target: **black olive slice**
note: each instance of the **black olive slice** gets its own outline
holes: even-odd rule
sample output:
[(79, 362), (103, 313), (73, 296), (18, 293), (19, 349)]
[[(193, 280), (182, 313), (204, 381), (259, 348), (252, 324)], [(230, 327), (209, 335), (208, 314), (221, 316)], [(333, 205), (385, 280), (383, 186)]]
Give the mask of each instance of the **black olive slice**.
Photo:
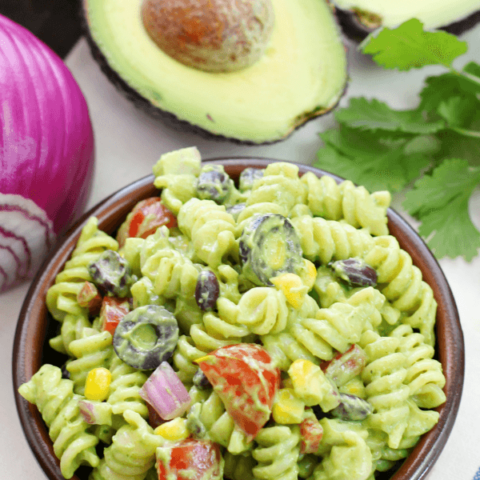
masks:
[(365, 286), (377, 286), (377, 272), (364, 261), (364, 260), (356, 258), (348, 258), (350, 259), (336, 261), (330, 264), (336, 276), (341, 279), (352, 285)]
[(222, 204), (228, 196), (233, 187), (233, 182), (225, 172), (223, 166), (219, 165), (207, 165), (202, 168), (200, 175), (197, 180), (196, 187), (198, 197), (203, 200), (213, 200), (218, 204)]
[(255, 181), (256, 180), (264, 176), (264, 169), (246, 168), (241, 172), (239, 180), (239, 187), (242, 192), (247, 190), (251, 190)]
[(195, 297), (197, 304), (201, 310), (205, 311), (214, 310), (220, 292), (220, 288), (218, 280), (215, 274), (208, 270), (202, 270), (198, 276), (195, 292)]
[(120, 297), (125, 297), (129, 295), (130, 287), (134, 280), (132, 277), (130, 267), (127, 261), (116, 252), (112, 250), (105, 250), (96, 261), (88, 265), (88, 271), (94, 283), (104, 295)]
[(113, 347), (119, 358), (129, 365), (137, 369), (148, 370), (157, 368), (160, 363), (169, 359), (172, 355), (178, 341), (179, 329), (175, 316), (162, 306), (152, 305), (145, 305), (137, 308), (123, 317), (116, 329), (113, 339)]
[(246, 204), (244, 203), (240, 203), (229, 207), (226, 209), (227, 213), (231, 214), (235, 221), (237, 221), (240, 214), (241, 213), (245, 210)]
[(255, 215), (244, 229), (239, 244), (240, 255), (243, 264), (242, 271), (246, 278), (255, 284), (273, 286), (269, 279), (284, 273), (298, 273), (303, 265), (302, 251), (299, 238), (291, 222), (284, 216), (277, 214)]

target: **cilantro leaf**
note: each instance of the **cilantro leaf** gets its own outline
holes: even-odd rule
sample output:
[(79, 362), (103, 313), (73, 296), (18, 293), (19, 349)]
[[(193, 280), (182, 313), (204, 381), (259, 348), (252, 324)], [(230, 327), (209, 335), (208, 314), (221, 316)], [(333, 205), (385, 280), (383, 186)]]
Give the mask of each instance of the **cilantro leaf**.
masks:
[(376, 35), (372, 33), (360, 46), (363, 53), (372, 55), (375, 62), (384, 67), (391, 69), (408, 70), (412, 68), (420, 68), (427, 65), (442, 65), (450, 69), (453, 59), (467, 52), (467, 42), (462, 42), (455, 36), (442, 31), (430, 32), (423, 31), (423, 24), (417, 19), (412, 19), (405, 22), (395, 29), (384, 28)]
[[(463, 69), (464, 72), (468, 73), (477, 77), (480, 78), (480, 65), (477, 63), (472, 61), (467, 64)], [(477, 88), (477, 91), (480, 87), (480, 84)]]
[(420, 234), (426, 238), (427, 242), (438, 258), (446, 256), (453, 257), (463, 255), (468, 262), (475, 256), (480, 245), (480, 234), (471, 221), (468, 210), (468, 203), (474, 189), (480, 181), (480, 168), (471, 168), (466, 160), (454, 159), (449, 159), (433, 170), (432, 175), (426, 175), (415, 183), (415, 188), (406, 194), (406, 198), (403, 205), (410, 213), (420, 219), (422, 223), (419, 229)]
[(388, 136), (388, 132), (382, 132), (382, 135), (342, 127), (338, 129), (324, 132), (320, 135), (326, 146), (319, 150), (316, 166), (349, 179), (364, 186), (371, 191), (384, 190), (399, 191), (419, 175), (430, 163), (430, 159), (420, 147), (410, 148), (412, 137), (408, 136), (400, 138)]
[(419, 109), (426, 112), (436, 112), (439, 104), (453, 97), (460, 97), (467, 98), (472, 102), (476, 103), (478, 100), (476, 95), (480, 91), (476, 86), (466, 79), (458, 75), (451, 73), (441, 75), (427, 78), (423, 89), (420, 94), (421, 100)]
[(441, 119), (433, 121), (426, 121), (419, 110), (411, 110), (399, 111), (393, 110), (386, 104), (375, 99), (369, 100), (362, 98), (352, 98), (348, 108), (344, 108), (338, 111), (335, 116), (338, 122), (352, 128), (357, 128), (363, 130), (377, 130), (398, 131), (417, 134), (431, 134), (445, 128), (445, 122)]
[(476, 113), (479, 106), (479, 102), (467, 97), (462, 97), (458, 96), (456, 97), (452, 97), (440, 103), (437, 109), (439, 115), (445, 119), (450, 127), (464, 127), (470, 125), (473, 118)]
[[(480, 139), (467, 137), (451, 130), (446, 130), (439, 133), (438, 138), (441, 143), (440, 151), (442, 154), (440, 158), (451, 158), (458, 157), (467, 160), (472, 165), (480, 165)], [(480, 130), (480, 124), (475, 128)]]

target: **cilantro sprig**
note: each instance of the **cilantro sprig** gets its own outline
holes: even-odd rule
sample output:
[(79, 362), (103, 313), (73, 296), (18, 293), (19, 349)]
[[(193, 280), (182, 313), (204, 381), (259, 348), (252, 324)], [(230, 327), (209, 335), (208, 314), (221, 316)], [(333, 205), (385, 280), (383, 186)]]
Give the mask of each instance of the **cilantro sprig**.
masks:
[(439, 65), (447, 69), (445, 73), (427, 78), (416, 109), (399, 111), (376, 99), (352, 98), (348, 107), (339, 109), (335, 116), (339, 127), (319, 134), (325, 145), (318, 153), (317, 166), (350, 179), (373, 190), (389, 189), (394, 192), (406, 191), (403, 207), (421, 222), (419, 231), (438, 258), (462, 256), (469, 261), (476, 256), (480, 247), (480, 233), (472, 223), (468, 208), (470, 197), (480, 183), (480, 65), (472, 62), (460, 70), (453, 67), (453, 60), (467, 52), (467, 44), (453, 35), (443, 32), (426, 32), (419, 20), (411, 19), (395, 29), (385, 28), (367, 38), (360, 47), (364, 53), (370, 54), (379, 65), (389, 69), (407, 70), (428, 65)]

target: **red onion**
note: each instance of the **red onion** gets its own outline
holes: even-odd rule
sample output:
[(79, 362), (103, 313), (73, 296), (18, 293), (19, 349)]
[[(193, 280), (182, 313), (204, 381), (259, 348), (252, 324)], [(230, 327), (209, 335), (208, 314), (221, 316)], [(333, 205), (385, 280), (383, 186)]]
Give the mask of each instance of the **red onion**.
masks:
[(49, 249), (53, 246), (56, 237), (81, 212), (86, 203), (93, 172), (93, 157), (94, 145), (92, 128), (85, 99), (72, 75), (60, 58), (25, 28), (0, 15), (0, 268), (0, 292), (33, 275)]
[(94, 401), (84, 400), (80, 400), (78, 403), (79, 409), (82, 416), (86, 423), (90, 424), (103, 425), (112, 425), (112, 416), (111, 405), (105, 402)]
[(183, 415), (190, 405), (191, 398), (188, 392), (176, 373), (167, 362), (162, 362), (152, 374), (143, 386), (139, 393), (144, 400), (151, 405), (161, 418), (165, 420), (170, 420)]

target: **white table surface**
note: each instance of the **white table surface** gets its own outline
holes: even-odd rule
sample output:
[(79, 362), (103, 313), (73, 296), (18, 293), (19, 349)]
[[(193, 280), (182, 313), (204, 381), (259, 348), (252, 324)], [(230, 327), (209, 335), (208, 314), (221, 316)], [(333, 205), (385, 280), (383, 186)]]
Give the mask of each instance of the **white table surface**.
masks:
[[(97, 162), (92, 192), (88, 206), (92, 206), (106, 196), (133, 181), (150, 173), (152, 166), (162, 153), (187, 146), (196, 145), (204, 158), (238, 155), (264, 156), (310, 164), (315, 161), (315, 153), (322, 146), (317, 133), (332, 126), (333, 119), (331, 115), (312, 121), (283, 142), (269, 146), (247, 147), (225, 142), (206, 140), (198, 136), (174, 131), (138, 110), (110, 84), (92, 59), (85, 41), (81, 40), (65, 60), (83, 91), (88, 103), (96, 137)], [(480, 458), (480, 323), (478, 302), (480, 295), (480, 256), (468, 263), (461, 259), (444, 259), (440, 262), (453, 291), (460, 313), (466, 344), (466, 373), (462, 402), (453, 431), (440, 457), (429, 475), (427, 480), (480, 480)], [(14, 401), (11, 373), (11, 355), (17, 318), (29, 285), (25, 284), (0, 296), (0, 430), (0, 479), (19, 479), (42, 480), (46, 478), (31, 452), (21, 429)], [(344, 106), (350, 96), (376, 97), (396, 108), (410, 108), (416, 105), (424, 76), (440, 73), (441, 69), (433, 67), (417, 71), (399, 73), (380, 69), (367, 58), (356, 52), (354, 46), (350, 44), (349, 55), (351, 79), (346, 97), (341, 101)], [(459, 66), (472, 59), (480, 63), (480, 26), (462, 36), (470, 45), (470, 52), (459, 60)], [(471, 209), (475, 224), (480, 228), (480, 193), (478, 191)]]

